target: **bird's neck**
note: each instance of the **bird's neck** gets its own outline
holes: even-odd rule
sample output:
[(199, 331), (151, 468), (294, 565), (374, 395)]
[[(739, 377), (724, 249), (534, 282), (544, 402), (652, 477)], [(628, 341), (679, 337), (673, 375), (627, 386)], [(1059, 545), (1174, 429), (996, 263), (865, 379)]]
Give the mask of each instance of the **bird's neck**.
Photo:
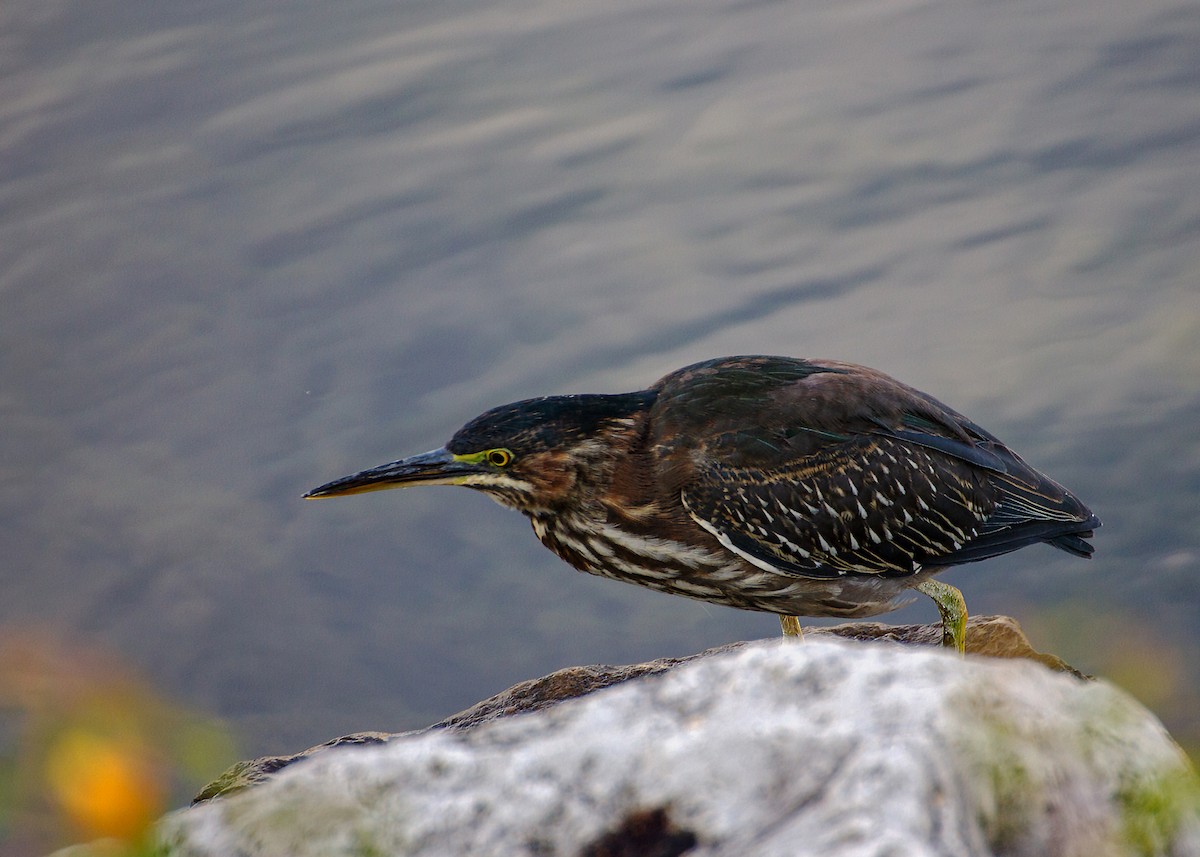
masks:
[(614, 509), (637, 509), (651, 502), (652, 462), (647, 453), (647, 411), (645, 407), (634, 407), (607, 417), (600, 429), (578, 440), (566, 451), (546, 458), (541, 464), (543, 483), (534, 496), (526, 495), (511, 504), (536, 522), (569, 515), (582, 521), (602, 522), (611, 518)]

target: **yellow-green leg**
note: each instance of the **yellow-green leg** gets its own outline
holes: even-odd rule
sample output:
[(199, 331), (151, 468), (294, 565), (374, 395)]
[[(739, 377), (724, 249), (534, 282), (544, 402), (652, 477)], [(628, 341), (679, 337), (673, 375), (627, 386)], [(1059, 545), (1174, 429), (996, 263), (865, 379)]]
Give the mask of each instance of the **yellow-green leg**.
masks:
[(790, 637), (798, 639), (803, 639), (803, 635), (798, 617), (787, 615), (780, 615), (779, 617), (784, 637)]
[(930, 578), (918, 584), (915, 588), (929, 596), (937, 605), (943, 623), (943, 646), (955, 648), (962, 655), (965, 651), (966, 624), (968, 615), (964, 598), (957, 588)]

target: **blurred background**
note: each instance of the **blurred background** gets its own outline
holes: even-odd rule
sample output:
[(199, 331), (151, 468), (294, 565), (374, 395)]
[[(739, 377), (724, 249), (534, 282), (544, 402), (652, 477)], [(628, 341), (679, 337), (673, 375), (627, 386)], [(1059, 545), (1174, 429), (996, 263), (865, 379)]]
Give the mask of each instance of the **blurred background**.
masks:
[[(779, 633), (776, 618), (705, 605), (575, 573), (538, 544), (524, 519), (467, 490), (425, 489), (306, 504), (299, 495), (331, 478), (441, 445), (465, 420), (494, 405), (546, 393), (632, 391), (691, 361), (737, 352), (839, 358), (878, 367), (963, 411), (1082, 497), (1104, 520), (1090, 564), (1042, 546), (948, 573), (975, 612), (1015, 615), (1039, 647), (1125, 686), (1159, 714), (1185, 746), (1200, 748), (1200, 253), (1200, 8), (1187, 0), (1050, 4), (1028, 0), (844, 0), (840, 2), (441, 0), (239, 3), (214, 0), (4, 0), (0, 27), (0, 628), (19, 637), (109, 653), (178, 705), (228, 722), (243, 756), (292, 752), (350, 731), (418, 728), (515, 683), (570, 664), (631, 662)], [(887, 621), (935, 621), (926, 599)]]

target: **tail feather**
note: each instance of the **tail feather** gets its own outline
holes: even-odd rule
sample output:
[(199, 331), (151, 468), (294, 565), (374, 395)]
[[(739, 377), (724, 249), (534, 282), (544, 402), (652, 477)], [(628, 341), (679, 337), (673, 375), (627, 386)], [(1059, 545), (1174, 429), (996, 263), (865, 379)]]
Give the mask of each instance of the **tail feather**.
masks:
[[(1089, 558), (1095, 548), (1084, 540), (1092, 535), (1092, 529), (1080, 530), (1080, 524), (1071, 525), (1053, 521), (1029, 521), (1017, 525), (1007, 526), (982, 534), (955, 551), (925, 561), (926, 565), (951, 565), (975, 562), (1008, 553), (1033, 544), (1044, 542), (1080, 557)], [(1088, 521), (1088, 526), (1098, 526), (1098, 522)]]
[(1090, 558), (1095, 549), (1087, 540), (1102, 523), (1076, 497), (1052, 481), (1025, 466), (1025, 479), (1017, 479), (1008, 474), (996, 477), (995, 481), (1001, 492), (1001, 500), (976, 537), (959, 549), (936, 559), (936, 563), (947, 565), (973, 562), (1001, 555), (1032, 544), (1043, 542), (1080, 558)]
[(1101, 527), (1101, 522), (1097, 516), (1091, 515), (1089, 519), (1080, 525), (1088, 528), (1064, 534), (1047, 541), (1050, 545), (1082, 558), (1090, 558), (1095, 549), (1086, 539), (1093, 538), (1095, 528)]

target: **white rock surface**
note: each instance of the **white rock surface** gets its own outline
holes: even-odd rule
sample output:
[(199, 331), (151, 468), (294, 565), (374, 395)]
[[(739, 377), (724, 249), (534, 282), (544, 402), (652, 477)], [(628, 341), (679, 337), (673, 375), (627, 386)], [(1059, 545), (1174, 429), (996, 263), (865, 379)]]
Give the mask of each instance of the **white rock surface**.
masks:
[[(195, 855), (473, 855), (687, 854), (691, 856), (830, 855), (1016, 855), (1100, 857), (1129, 854), (1200, 855), (1195, 774), (1157, 720), (1129, 697), (1103, 682), (1085, 683), (1028, 662), (968, 658), (904, 647), (810, 640), (802, 644), (770, 643), (692, 663), (666, 675), (636, 680), (545, 711), (491, 723), (465, 733), (436, 732), (400, 738), (383, 747), (334, 750), (289, 768), (263, 785), (174, 814), (161, 824), (171, 855)], [(661, 808), (680, 835), (673, 849), (587, 850), (632, 816)]]

